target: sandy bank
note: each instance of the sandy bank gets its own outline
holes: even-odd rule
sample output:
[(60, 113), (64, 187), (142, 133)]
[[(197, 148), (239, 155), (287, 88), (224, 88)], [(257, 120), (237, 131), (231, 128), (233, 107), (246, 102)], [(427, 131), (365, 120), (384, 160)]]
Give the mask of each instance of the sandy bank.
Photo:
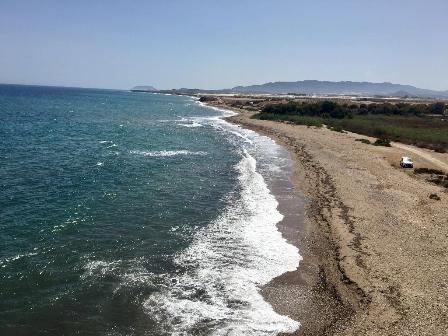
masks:
[[(299, 335), (446, 335), (448, 324), (448, 196), (444, 189), (416, 177), (410, 172), (398, 168), (397, 161), (403, 154), (413, 157), (416, 165), (441, 169), (448, 163), (448, 154), (440, 154), (410, 146), (376, 147), (355, 141), (357, 134), (343, 134), (323, 128), (311, 128), (275, 122), (250, 119), (251, 112), (239, 111), (240, 115), (232, 117), (231, 121), (271, 136), (290, 150), (296, 165), (293, 181), (296, 189), (308, 196), (309, 201), (306, 207), (307, 225), (297, 233), (297, 243), (304, 258), (298, 272), (288, 273), (276, 279), (262, 291), (277, 311), (289, 315), (303, 323)], [(436, 193), (441, 200), (430, 199), (429, 195)]]

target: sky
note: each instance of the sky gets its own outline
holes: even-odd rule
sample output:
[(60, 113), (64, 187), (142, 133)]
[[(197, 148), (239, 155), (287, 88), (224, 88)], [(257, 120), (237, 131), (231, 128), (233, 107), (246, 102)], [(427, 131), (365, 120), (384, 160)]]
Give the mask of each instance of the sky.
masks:
[(307, 0), (196, 0), (130, 1), (0, 0), (0, 83), (30, 84), (125, 89), (138, 85), (151, 85), (159, 89), (182, 88), (180, 87), (215, 89), (277, 81), (293, 81), (311, 79), (337, 81), (344, 80), (400, 83), (436, 90), (448, 90), (448, 0)]

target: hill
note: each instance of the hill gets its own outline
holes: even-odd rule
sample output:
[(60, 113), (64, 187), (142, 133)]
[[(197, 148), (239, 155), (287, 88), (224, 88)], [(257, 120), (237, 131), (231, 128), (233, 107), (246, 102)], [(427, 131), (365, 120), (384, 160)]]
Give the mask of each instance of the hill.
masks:
[(158, 91), (157, 89), (152, 86), (136, 86), (132, 88), (131, 91), (138, 92), (149, 92)]
[(438, 91), (418, 88), (410, 85), (395, 84), (387, 82), (382, 83), (362, 82), (342, 81), (338, 82), (311, 80), (293, 82), (272, 82), (259, 85), (243, 86), (234, 87), (229, 91), (240, 93), (264, 93), (279, 94), (283, 93), (304, 94), (310, 95), (314, 94), (323, 95), (370, 95), (391, 96), (409, 96), (439, 98), (448, 98), (448, 91)]

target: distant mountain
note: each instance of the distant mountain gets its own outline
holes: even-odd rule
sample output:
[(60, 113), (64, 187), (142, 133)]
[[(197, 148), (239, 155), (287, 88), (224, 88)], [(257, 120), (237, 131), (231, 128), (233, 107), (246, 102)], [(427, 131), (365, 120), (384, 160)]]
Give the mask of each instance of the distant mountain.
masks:
[(158, 91), (157, 89), (152, 86), (136, 86), (132, 88), (131, 91), (142, 92), (149, 92)]
[(234, 87), (230, 91), (241, 93), (268, 93), (277, 94), (282, 93), (307, 94), (330, 95), (362, 95), (401, 96), (432, 97), (430, 98), (448, 98), (448, 91), (437, 91), (419, 88), (409, 85), (394, 84), (386, 82), (382, 83), (342, 81), (338, 82), (310, 80), (293, 82), (272, 82), (259, 85), (243, 86)]

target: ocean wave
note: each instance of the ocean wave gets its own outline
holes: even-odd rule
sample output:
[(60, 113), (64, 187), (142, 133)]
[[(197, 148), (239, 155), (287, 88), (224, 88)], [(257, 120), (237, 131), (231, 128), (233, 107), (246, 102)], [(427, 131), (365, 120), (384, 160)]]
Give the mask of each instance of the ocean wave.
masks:
[(197, 234), (192, 244), (174, 260), (181, 269), (186, 269), (185, 273), (176, 277), (166, 289), (154, 294), (145, 302), (144, 306), (148, 313), (159, 321), (170, 334), (181, 335), (204, 331), (213, 335), (275, 335), (281, 332), (292, 332), (298, 329), (300, 324), (288, 317), (277, 314), (263, 298), (259, 291), (261, 287), (277, 276), (297, 268), (300, 260), (297, 248), (287, 243), (275, 226), (283, 217), (277, 210), (278, 203), (269, 190), (263, 178), (256, 170), (256, 160), (245, 150), (243, 156), (236, 169), (239, 175), (240, 194), (231, 206), (216, 220)]
[(108, 145), (104, 148), (113, 148), (118, 146), (110, 140), (101, 140), (97, 142), (101, 143), (99, 144)]
[[(219, 131), (232, 135), (227, 139), (237, 147), (243, 148), (242, 159), (236, 168), (238, 172), (240, 191), (232, 206), (225, 210), (222, 215), (195, 236), (193, 243), (174, 260), (186, 272), (167, 280), (166, 288), (150, 296), (144, 306), (150, 316), (154, 318), (166, 333), (174, 335), (198, 334), (225, 335), (276, 335), (283, 332), (292, 332), (300, 328), (300, 323), (288, 317), (277, 314), (263, 298), (259, 291), (262, 286), (283, 273), (297, 269), (301, 258), (297, 248), (287, 243), (275, 225), (284, 217), (277, 210), (278, 203), (270, 192), (262, 175), (258, 173), (256, 159), (247, 151), (258, 151), (269, 154), (263, 159), (262, 171), (271, 170), (271, 157), (277, 157), (279, 147), (271, 139), (227, 122), (220, 116), (190, 118), (214, 127)], [(198, 104), (223, 112), (224, 116), (235, 115), (232, 111), (207, 106), (198, 101)]]
[(179, 124), (179, 126), (191, 128), (202, 127), (203, 125), (197, 122), (193, 121), (192, 123), (184, 124)]
[(219, 111), (224, 114), (220, 117), (228, 117), (237, 115), (239, 114), (231, 110), (219, 107), (212, 106), (205, 104), (205, 103), (198, 100), (196, 103), (204, 107), (218, 111)]
[(51, 231), (51, 232), (56, 233), (61, 231), (71, 226), (76, 225), (81, 222), (81, 223), (86, 221), (86, 219), (84, 218), (74, 217), (70, 217), (61, 224), (54, 225)]
[(161, 151), (147, 151), (135, 150), (131, 150), (130, 153), (133, 154), (152, 157), (167, 157), (181, 155), (205, 155), (209, 154), (207, 152), (199, 151), (193, 152), (195, 151), (183, 150), (179, 150), (175, 151), (169, 150), (170, 151), (165, 150)]
[(247, 136), (248, 135), (237, 131), (231, 130), (227, 130), (227, 132), (228, 132), (235, 135), (240, 138), (244, 140), (243, 141), (252, 145), (255, 143)]
[(91, 278), (101, 278), (112, 272), (117, 269), (118, 265), (119, 265), (120, 261), (109, 262), (98, 260), (94, 260), (96, 261), (91, 261), (87, 262), (84, 266), (84, 272), (81, 276), (81, 279), (86, 280), (84, 279)]
[(155, 289), (154, 279), (157, 279), (153, 272), (148, 272), (142, 265), (145, 260), (142, 258), (133, 258), (135, 259), (107, 261), (101, 260), (91, 260), (86, 262), (83, 267), (84, 272), (81, 274), (80, 278), (84, 281), (93, 285), (97, 285), (99, 281), (107, 277), (115, 279), (116, 285), (112, 293), (116, 294), (128, 288), (134, 288), (141, 287), (147, 290), (151, 288)]
[(6, 267), (7, 264), (14, 261), (19, 260), (23, 258), (33, 256), (39, 254), (36, 252), (29, 252), (31, 253), (18, 254), (12, 257), (0, 259), (0, 267)]

